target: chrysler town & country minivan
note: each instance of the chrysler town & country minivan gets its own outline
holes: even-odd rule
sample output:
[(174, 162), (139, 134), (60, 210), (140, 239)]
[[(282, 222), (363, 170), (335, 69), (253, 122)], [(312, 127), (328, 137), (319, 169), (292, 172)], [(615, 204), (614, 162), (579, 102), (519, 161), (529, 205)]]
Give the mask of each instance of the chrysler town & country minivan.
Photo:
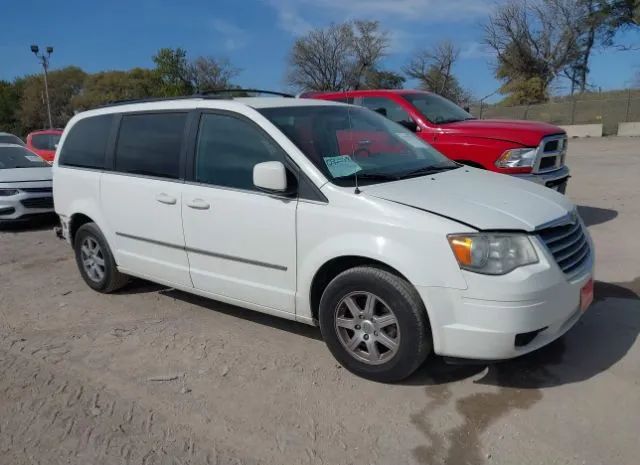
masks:
[(449, 160), (405, 128), (368, 109), (329, 101), (286, 98), (217, 98), (195, 97), (107, 106), (75, 115), (66, 127), (53, 165), (55, 206), (62, 223), (61, 235), (73, 246), (80, 273), (89, 286), (99, 292), (113, 292), (135, 276), (206, 297), (320, 327), (323, 338), (337, 360), (354, 373), (374, 380), (397, 381), (414, 372), (431, 352), (454, 358), (491, 360), (511, 358), (539, 348), (565, 333), (579, 318), (592, 299), (593, 246), (589, 234), (571, 202), (561, 194), (530, 182), (462, 165)]

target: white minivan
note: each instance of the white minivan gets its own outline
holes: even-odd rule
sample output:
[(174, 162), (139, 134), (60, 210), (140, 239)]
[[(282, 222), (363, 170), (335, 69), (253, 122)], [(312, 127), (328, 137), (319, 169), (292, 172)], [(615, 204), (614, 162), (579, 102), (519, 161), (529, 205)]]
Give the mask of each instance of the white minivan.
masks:
[(572, 202), (559, 193), (519, 179), (455, 164), (404, 128), (367, 109), (327, 101), (274, 97), (223, 99), (203, 96), (112, 105), (78, 114), (66, 126), (53, 166), (55, 208), (61, 219), (61, 235), (73, 246), (81, 275), (89, 286), (99, 292), (113, 292), (134, 276), (221, 301), (320, 327), (324, 340), (337, 360), (354, 373), (374, 380), (393, 381), (408, 377), (431, 352), (452, 358), (494, 360), (510, 358), (532, 351), (561, 336), (578, 320), (593, 298), (593, 244)]

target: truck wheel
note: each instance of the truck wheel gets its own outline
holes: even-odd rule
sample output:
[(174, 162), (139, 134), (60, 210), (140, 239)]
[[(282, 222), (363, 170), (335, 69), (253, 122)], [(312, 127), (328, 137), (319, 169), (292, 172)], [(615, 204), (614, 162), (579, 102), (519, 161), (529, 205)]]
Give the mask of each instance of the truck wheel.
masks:
[(82, 225), (75, 234), (74, 247), (77, 266), (85, 282), (93, 289), (102, 293), (110, 293), (122, 287), (128, 282), (129, 278), (117, 270), (116, 264), (110, 249), (102, 233), (96, 224), (91, 222)]
[(425, 308), (415, 289), (405, 280), (387, 271), (370, 266), (361, 266), (344, 271), (331, 281), (324, 291), (320, 301), (319, 316), (320, 327), (325, 342), (336, 359), (348, 370), (362, 377), (381, 382), (392, 382), (401, 380), (412, 374), (424, 361), (433, 347)]

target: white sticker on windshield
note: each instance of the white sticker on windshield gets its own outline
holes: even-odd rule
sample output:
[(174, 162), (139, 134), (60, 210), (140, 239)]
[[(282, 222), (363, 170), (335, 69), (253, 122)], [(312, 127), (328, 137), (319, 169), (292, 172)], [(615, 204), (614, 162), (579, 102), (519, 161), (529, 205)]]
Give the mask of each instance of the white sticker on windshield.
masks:
[(353, 161), (349, 155), (339, 155), (341, 156), (323, 157), (323, 159), (332, 176), (337, 178), (340, 177), (348, 176), (362, 170), (362, 169), (358, 164)]
[(411, 134), (403, 133), (395, 133), (396, 135), (412, 146), (416, 148), (424, 148), (424, 145), (420, 139), (415, 136)]
[(33, 162), (35, 162), (42, 161), (42, 160), (39, 156), (33, 155), (25, 155), (25, 158), (30, 161)]

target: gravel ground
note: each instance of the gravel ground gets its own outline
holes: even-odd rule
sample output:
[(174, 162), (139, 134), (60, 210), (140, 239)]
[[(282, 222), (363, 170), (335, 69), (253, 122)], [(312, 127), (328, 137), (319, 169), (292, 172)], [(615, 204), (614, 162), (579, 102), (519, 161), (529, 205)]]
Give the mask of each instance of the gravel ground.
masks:
[(567, 194), (577, 203), (592, 232), (597, 248), (596, 302), (566, 336), (542, 350), (516, 360), (488, 366), (448, 366), (434, 356), (410, 379), (399, 385), (376, 384), (356, 377), (339, 367), (323, 345), (318, 329), (207, 300), (139, 280), (115, 295), (100, 295), (90, 290), (80, 279), (70, 248), (53, 236), (50, 224), (5, 228), (0, 233), (0, 464), (418, 464), (638, 464), (640, 419), (640, 251), (631, 232), (640, 222), (640, 139), (607, 138), (571, 141), (568, 160), (573, 176)]

